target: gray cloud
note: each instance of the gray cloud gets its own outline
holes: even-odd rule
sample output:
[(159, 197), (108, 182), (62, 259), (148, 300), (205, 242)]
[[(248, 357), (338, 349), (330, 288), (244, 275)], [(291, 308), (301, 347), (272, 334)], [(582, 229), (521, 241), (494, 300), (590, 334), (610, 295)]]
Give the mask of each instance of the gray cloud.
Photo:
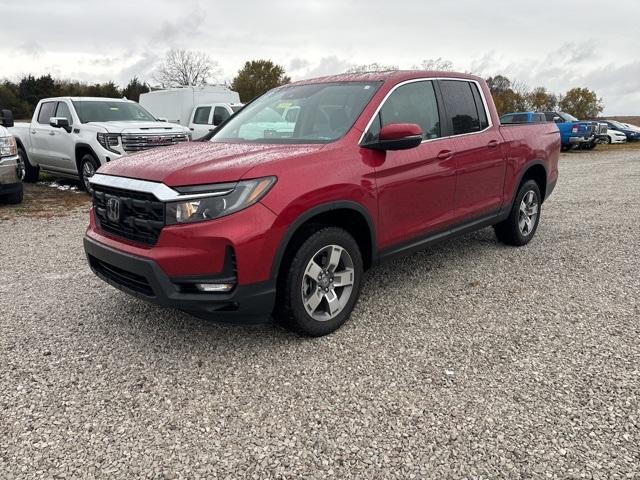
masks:
[[(640, 114), (637, 56), (633, 54), (639, 46), (637, 20), (640, 16), (640, 1), (623, 0), (625, 15), (620, 15), (617, 8), (604, 8), (595, 0), (584, 0), (580, 7), (587, 11), (597, 11), (597, 15), (584, 15), (574, 21), (575, 3), (546, 0), (525, 3), (508, 0), (433, 2), (406, 0), (400, 8), (383, 0), (312, 0), (301, 2), (282, 0), (246, 0), (221, 4), (202, 0), (150, 0), (98, 2), (66, 0), (63, 9), (53, 2), (22, 0), (18, 2), (3, 2), (3, 40), (0, 44), (0, 59), (9, 58), (0, 75), (14, 78), (25, 73), (48, 73), (90, 81), (114, 80), (125, 84), (133, 75), (146, 79), (169, 48), (185, 48), (204, 51), (224, 69), (223, 80), (230, 80), (246, 60), (268, 58), (286, 67), (293, 79), (343, 72), (352, 65), (377, 63), (405, 68), (418, 64), (424, 59), (441, 57), (452, 61), (457, 69), (487, 75), (500, 73), (534, 86), (544, 86), (557, 93), (576, 85), (596, 89), (605, 100), (608, 114)], [(621, 44), (627, 48), (609, 48)]]

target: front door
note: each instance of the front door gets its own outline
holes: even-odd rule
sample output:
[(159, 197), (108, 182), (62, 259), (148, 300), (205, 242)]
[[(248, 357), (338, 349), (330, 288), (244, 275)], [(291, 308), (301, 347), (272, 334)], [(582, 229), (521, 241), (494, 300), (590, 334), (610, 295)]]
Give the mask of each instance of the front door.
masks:
[(365, 142), (374, 141), (382, 126), (394, 123), (415, 123), (422, 128), (424, 140), (420, 146), (409, 150), (375, 152), (379, 157), (375, 163), (379, 213), (380, 235), (378, 239), (381, 249), (398, 246), (446, 227), (451, 221), (454, 211), (454, 199), (456, 168), (455, 154), (448, 140), (442, 138), (441, 117), (437, 95), (432, 81), (420, 80), (399, 85), (388, 97), (363, 138)]

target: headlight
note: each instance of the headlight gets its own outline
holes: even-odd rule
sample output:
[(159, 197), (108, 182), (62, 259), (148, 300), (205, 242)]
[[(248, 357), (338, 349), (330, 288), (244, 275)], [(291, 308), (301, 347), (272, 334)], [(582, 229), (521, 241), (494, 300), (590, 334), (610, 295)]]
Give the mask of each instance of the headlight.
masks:
[[(236, 184), (232, 191), (222, 195), (212, 193), (208, 197), (203, 187), (198, 187), (198, 192), (203, 192), (203, 196), (187, 200), (167, 203), (166, 208), (166, 224), (175, 224), (190, 223), (214, 219), (234, 213), (255, 204), (265, 195), (276, 182), (276, 177), (265, 177), (257, 179), (241, 181)], [(216, 185), (211, 185), (211, 191), (219, 190)]]
[(120, 135), (118, 134), (101, 133), (97, 133), (97, 140), (101, 146), (110, 151), (117, 153), (119, 153), (111, 148), (118, 146), (120, 142)]
[(5, 157), (9, 157), (17, 155), (17, 146), (15, 138), (12, 136), (8, 136), (6, 137), (0, 137), (0, 158)]

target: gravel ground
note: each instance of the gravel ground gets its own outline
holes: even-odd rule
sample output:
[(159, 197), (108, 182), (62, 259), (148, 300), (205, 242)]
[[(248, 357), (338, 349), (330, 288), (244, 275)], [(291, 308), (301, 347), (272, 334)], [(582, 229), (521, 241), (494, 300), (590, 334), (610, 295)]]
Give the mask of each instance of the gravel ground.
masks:
[(242, 327), (215, 324), (145, 304), (102, 283), (88, 271), (80, 242), (86, 222), (86, 206), (52, 219), (22, 218), (0, 222), (0, 334), (0, 478), (430, 478), (640, 478), (639, 224), (635, 213), (640, 209), (640, 152), (634, 151), (575, 153), (562, 156), (560, 184), (543, 210), (542, 223), (532, 244), (518, 250), (497, 244), (490, 228), (373, 270), (365, 283), (363, 295), (350, 321), (339, 332), (321, 339), (305, 339), (270, 325)]

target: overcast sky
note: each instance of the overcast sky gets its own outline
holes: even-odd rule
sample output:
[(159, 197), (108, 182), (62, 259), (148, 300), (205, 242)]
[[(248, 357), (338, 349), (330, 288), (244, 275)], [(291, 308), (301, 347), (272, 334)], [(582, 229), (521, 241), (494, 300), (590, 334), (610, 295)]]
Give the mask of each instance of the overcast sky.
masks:
[(282, 65), (293, 79), (343, 72), (349, 65), (375, 62), (409, 68), (428, 58), (443, 57), (453, 62), (457, 70), (484, 75), (502, 74), (526, 83), (529, 87), (544, 86), (559, 94), (576, 85), (594, 89), (605, 100), (605, 114), (640, 115), (640, 1), (550, 0), (523, 1), (519, 0), (392, 1), (370, 0), (239, 0), (235, 1), (161, 0), (58, 0), (0, 0), (0, 77), (18, 78), (22, 73), (45, 74), (91, 82), (113, 80), (122, 85), (135, 75), (151, 82), (153, 69), (170, 47), (205, 51), (223, 69), (219, 81), (230, 80), (247, 59), (269, 58)]

